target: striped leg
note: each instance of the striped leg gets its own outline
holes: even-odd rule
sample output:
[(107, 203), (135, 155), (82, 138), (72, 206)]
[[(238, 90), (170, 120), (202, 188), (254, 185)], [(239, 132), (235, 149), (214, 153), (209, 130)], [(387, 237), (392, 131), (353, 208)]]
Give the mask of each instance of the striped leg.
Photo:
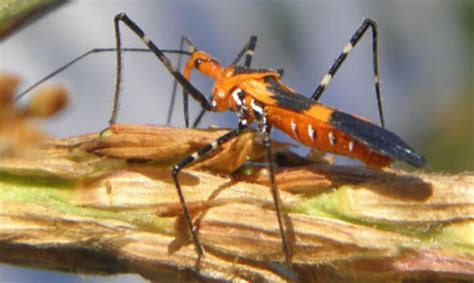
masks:
[(280, 234), (282, 242), (282, 248), (285, 255), (285, 261), (289, 268), (291, 266), (291, 252), (286, 235), (281, 214), (281, 201), (278, 189), (276, 185), (274, 169), (274, 164), (272, 158), (272, 151), (270, 139), (271, 127), (268, 122), (266, 114), (263, 105), (259, 104), (252, 100), (251, 105), (253, 111), (254, 111), (256, 120), (263, 139), (263, 142), (267, 152), (267, 156), (271, 190), (274, 201), (275, 210), (279, 226)]
[(360, 40), (368, 29), (370, 27), (372, 31), (372, 46), (374, 81), (379, 113), (381, 124), (383, 128), (385, 128), (384, 115), (383, 117), (382, 101), (380, 87), (380, 82), (378, 66), (378, 62), (377, 27), (376, 22), (372, 20), (367, 18), (363, 22), (351, 38), (349, 42), (331, 67), (327, 74), (326, 74), (317, 88), (312, 95), (311, 98), (317, 101), (319, 99), (331, 80), (345, 60), (350, 52), (356, 45)]
[[(237, 65), (241, 59), (245, 54), (245, 61), (243, 65), (243, 66), (248, 67), (252, 66), (251, 65), (252, 60), (255, 53), (256, 44), (257, 40), (257, 36), (253, 35), (237, 55), (233, 61), (232, 60), (232, 65)], [(192, 127), (195, 128), (198, 126), (203, 117), (205, 113), (205, 110), (201, 110), (201, 111), (193, 122)]]
[(247, 67), (250, 67), (255, 51), (257, 40), (257, 36), (253, 35), (252, 35), (247, 43), (241, 50), (232, 62), (231, 64), (233, 65), (237, 65), (240, 60), (245, 54), (245, 60), (243, 65)]
[(162, 63), (178, 82), (202, 107), (205, 111), (213, 111), (213, 108), (209, 100), (185, 78), (179, 71), (174, 69), (169, 59), (163, 52), (163, 50), (159, 49), (144, 33), (141, 28), (134, 23), (125, 13), (121, 13), (114, 17), (114, 23), (116, 42), (116, 47), (117, 51), (116, 56), (117, 65), (116, 70), (116, 74), (115, 90), (112, 114), (108, 124), (112, 125), (115, 124), (118, 111), (118, 106), (122, 77), (121, 73), (122, 71), (121, 35), (120, 36), (119, 22), (122, 22), (135, 33)]
[(247, 120), (243, 119), (239, 122), (239, 127), (225, 134), (217, 139), (213, 142), (205, 146), (196, 152), (180, 161), (178, 164), (173, 167), (172, 174), (173, 179), (178, 193), (181, 206), (185, 222), (188, 228), (190, 233), (197, 252), (199, 256), (203, 256), (204, 252), (203, 248), (199, 240), (190, 216), (180, 184), (178, 179), (178, 175), (181, 170), (196, 161), (200, 159), (205, 155), (215, 150), (221, 145), (242, 134), (247, 127)]

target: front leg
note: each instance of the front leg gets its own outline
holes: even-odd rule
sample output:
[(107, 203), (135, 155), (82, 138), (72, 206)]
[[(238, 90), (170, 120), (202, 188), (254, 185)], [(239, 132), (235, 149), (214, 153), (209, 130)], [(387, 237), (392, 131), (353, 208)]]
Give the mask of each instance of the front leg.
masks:
[(246, 130), (247, 126), (247, 120), (243, 118), (239, 122), (239, 124), (237, 128), (225, 134), (217, 139), (211, 143), (203, 147), (189, 156), (185, 158), (173, 167), (172, 171), (172, 175), (176, 188), (179, 198), (185, 222), (192, 237), (192, 239), (199, 257), (200, 257), (204, 254), (204, 250), (199, 240), (190, 216), (186, 203), (178, 178), (178, 174), (185, 168), (196, 161), (202, 159), (202, 157), (218, 148), (223, 144), (240, 135)]
[(271, 190), (274, 202), (275, 209), (280, 231), (282, 243), (282, 248), (285, 255), (285, 261), (289, 268), (291, 266), (291, 251), (288, 243), (287, 238), (284, 227), (281, 212), (281, 201), (278, 188), (277, 188), (275, 180), (274, 165), (272, 158), (272, 150), (270, 138), (271, 126), (268, 121), (267, 116), (263, 105), (253, 100), (251, 102), (251, 107), (255, 115), (256, 120), (259, 128), (259, 131), (263, 140), (264, 147), (266, 148)]
[(116, 43), (116, 75), (115, 90), (113, 102), (113, 107), (110, 119), (109, 120), (109, 125), (115, 124), (118, 112), (119, 100), (122, 78), (122, 60), (121, 37), (119, 22), (121, 22), (127, 26), (135, 35), (139, 37), (155, 56), (186, 91), (190, 95), (201, 105), (201, 107), (207, 111), (212, 111), (213, 107), (207, 98), (177, 70), (172, 65), (170, 60), (158, 46), (147, 36), (141, 28), (124, 13), (120, 13), (114, 17), (114, 23)]

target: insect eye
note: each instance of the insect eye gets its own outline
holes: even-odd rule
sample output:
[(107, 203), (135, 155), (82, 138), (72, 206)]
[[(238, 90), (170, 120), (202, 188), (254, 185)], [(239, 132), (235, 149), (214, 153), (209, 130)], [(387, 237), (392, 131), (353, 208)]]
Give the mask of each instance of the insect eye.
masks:
[(200, 69), (199, 68), (202, 62), (202, 59), (198, 59), (200, 58), (197, 59), (194, 61), (194, 65), (196, 69)]

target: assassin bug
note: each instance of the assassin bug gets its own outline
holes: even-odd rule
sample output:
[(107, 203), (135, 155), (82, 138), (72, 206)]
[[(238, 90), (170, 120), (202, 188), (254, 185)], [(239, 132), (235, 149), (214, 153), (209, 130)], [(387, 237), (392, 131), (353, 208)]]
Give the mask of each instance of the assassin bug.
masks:
[[(270, 69), (253, 69), (232, 65), (224, 67), (214, 58), (202, 51), (194, 50), (185, 65), (183, 74), (173, 68), (169, 59), (151, 40), (136, 23), (131, 20), (124, 12), (116, 16), (114, 20), (115, 25), (118, 71), (120, 71), (121, 55), (120, 51), (121, 45), (119, 23), (122, 22), (136, 34), (158, 58), (188, 94), (200, 104), (205, 111), (235, 111), (240, 119), (237, 127), (186, 158), (173, 167), (172, 174), (182, 207), (184, 218), (199, 256), (204, 253), (187, 208), (180, 184), (178, 176), (183, 169), (229, 140), (238, 136), (246, 130), (252, 121), (256, 121), (267, 152), (271, 188), (280, 231), (286, 263), (291, 264), (291, 254), (283, 224), (280, 208), (280, 200), (275, 181), (270, 140), (270, 132), (273, 127), (280, 129), (296, 140), (307, 146), (325, 151), (358, 159), (372, 167), (381, 168), (389, 165), (396, 159), (417, 167), (425, 166), (426, 160), (395, 134), (385, 129), (380, 94), (380, 83), (378, 73), (376, 23), (367, 18), (355, 33), (311, 97), (311, 99), (297, 93), (282, 82), (279, 73)], [(349, 53), (361, 38), (368, 28), (372, 28), (373, 42), (373, 56), (375, 85), (382, 128), (366, 120), (323, 105), (317, 101)], [(196, 70), (214, 80), (212, 96), (209, 100), (189, 81), (192, 70)], [(120, 80), (119, 72), (116, 80)]]
[[(136, 34), (162, 63), (184, 90), (185, 94), (189, 95), (201, 105), (204, 111), (218, 112), (227, 110), (236, 112), (240, 120), (237, 127), (179, 162), (172, 168), (172, 175), (180, 201), (184, 218), (199, 257), (204, 251), (192, 222), (180, 184), (178, 176), (183, 169), (216, 149), (221, 145), (243, 133), (252, 121), (256, 121), (266, 149), (271, 188), (286, 262), (291, 265), (291, 250), (288, 244), (280, 210), (280, 200), (275, 181), (270, 134), (272, 128), (277, 128), (285, 132), (292, 138), (309, 147), (357, 159), (372, 167), (379, 168), (386, 167), (396, 160), (405, 162), (416, 167), (423, 167), (426, 163), (425, 159), (396, 135), (386, 129), (382, 109), (377, 57), (377, 31), (375, 22), (369, 19), (363, 21), (310, 98), (305, 97), (287, 86), (281, 80), (281, 73), (270, 69), (249, 69), (256, 38), (255, 37), (245, 46), (231, 65), (225, 68), (215, 59), (206, 53), (195, 48), (189, 40), (185, 40), (193, 49), (189, 52), (174, 52), (182, 54), (190, 55), (182, 73), (173, 67), (164, 53), (169, 51), (158, 48), (145, 34), (140, 27), (122, 12), (115, 17), (114, 22), (116, 39), (117, 63), (116, 91), (110, 124), (114, 124), (117, 115), (121, 73), (121, 43), (119, 25), (121, 21)], [(317, 102), (333, 77), (348, 55), (370, 27), (372, 32), (373, 70), (381, 127), (366, 120), (326, 106)], [(214, 80), (212, 95), (209, 99), (190, 83), (190, 75), (194, 69)], [(235, 65), (245, 53), (247, 57), (244, 66)], [(194, 124), (199, 123), (200, 114)], [(185, 99), (185, 114), (187, 105)]]

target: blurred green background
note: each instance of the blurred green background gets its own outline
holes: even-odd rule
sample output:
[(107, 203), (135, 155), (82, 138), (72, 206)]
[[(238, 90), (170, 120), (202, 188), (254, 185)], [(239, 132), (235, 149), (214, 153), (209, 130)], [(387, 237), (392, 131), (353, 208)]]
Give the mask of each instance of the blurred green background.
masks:
[(474, 168), (474, 1), (464, 1), (457, 7), (457, 11), (460, 21), (460, 28), (465, 38), (465, 43), (467, 47), (466, 62), (468, 65), (466, 86), (453, 89), (455, 99), (440, 110), (440, 113), (433, 122), (433, 130), (425, 142), (426, 146), (425, 151), (430, 164), (429, 169), (435, 171), (457, 173), (455, 172), (472, 171)]

